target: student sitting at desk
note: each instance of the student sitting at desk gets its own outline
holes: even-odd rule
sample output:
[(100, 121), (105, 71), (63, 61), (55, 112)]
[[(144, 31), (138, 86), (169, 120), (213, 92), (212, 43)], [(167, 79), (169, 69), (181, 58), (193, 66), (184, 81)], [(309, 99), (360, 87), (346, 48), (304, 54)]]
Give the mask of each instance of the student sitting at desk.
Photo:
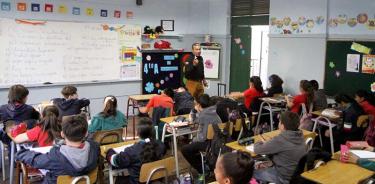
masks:
[(374, 95), (371, 94), (364, 90), (358, 90), (355, 95), (355, 99), (360, 105), (365, 113), (372, 116), (370, 119), (372, 118), (373, 121), (369, 123), (368, 128), (365, 133), (365, 139), (368, 143), (369, 145), (374, 146), (375, 146), (375, 99)]
[[(357, 164), (362, 167), (368, 169), (372, 171), (375, 171), (375, 162), (374, 160), (359, 158), (355, 155), (353, 153), (349, 153), (347, 156), (346, 154), (343, 160), (346, 160), (347, 162)], [(369, 146), (365, 148), (365, 150), (375, 152), (375, 148), (370, 146)]]
[(292, 101), (290, 100), (288, 96), (285, 96), (285, 98), (287, 102), (287, 107), (289, 107), (291, 112), (298, 113), (296, 114), (300, 113), (301, 105), (304, 104), (305, 104), (307, 109), (308, 108), (311, 106), (309, 105), (313, 103), (314, 95), (314, 93), (313, 88), (309, 81), (305, 80), (301, 80), (300, 83), (300, 92), (302, 93), (294, 97)]
[[(229, 95), (229, 96), (234, 98), (236, 99), (244, 97), (244, 104), (246, 108), (247, 111), (251, 111), (251, 106), (254, 100), (255, 99), (264, 96), (263, 88), (262, 83), (260, 77), (256, 76), (252, 76), (250, 79), (249, 84), (249, 88), (242, 93), (240, 92), (234, 92)], [(254, 109), (252, 110), (256, 111), (260, 108), (258, 106), (258, 109)]]
[(328, 107), (327, 98), (323, 89), (319, 89), (319, 83), (315, 80), (311, 80), (310, 83), (311, 84), (314, 91), (314, 94), (313, 107), (315, 111), (322, 110), (326, 109)]
[(282, 87), (283, 81), (278, 75), (274, 74), (273, 74), (268, 78), (270, 83), (271, 87), (267, 89), (267, 95), (268, 97), (272, 97), (276, 94), (281, 94), (283, 93), (283, 89)]
[(52, 105), (45, 107), (42, 114), (42, 118), (36, 126), (22, 134), (16, 135), (16, 137), (12, 138), (15, 143), (20, 144), (18, 143), (31, 142), (35, 142), (37, 143), (36, 147), (42, 147), (49, 146), (53, 145), (56, 138), (60, 138), (61, 126), (61, 125), (60, 121), (58, 117), (59, 115), (57, 107), (53, 105)]
[(295, 113), (288, 111), (281, 113), (280, 117), (279, 128), (281, 132), (278, 136), (275, 137), (270, 140), (264, 141), (259, 142), (254, 145), (254, 153), (261, 155), (267, 155), (271, 156), (274, 166), (269, 168), (263, 169), (255, 170), (254, 177), (258, 180), (266, 182), (281, 183), (288, 183), (292, 176), (295, 170), (300, 159), (305, 155), (306, 151), (306, 147), (302, 131), (298, 129), (299, 125), (299, 116)]
[(138, 110), (142, 113), (148, 113), (151, 109), (152, 108), (160, 107), (167, 108), (169, 109), (171, 114), (174, 114), (174, 106), (173, 97), (174, 93), (172, 89), (171, 88), (167, 88), (163, 90), (160, 95), (157, 95), (151, 98), (146, 107), (142, 107)]
[(257, 182), (255, 181), (250, 181), (253, 175), (254, 165), (254, 161), (251, 157), (251, 155), (245, 152), (239, 151), (237, 152), (230, 152), (226, 153), (219, 157), (216, 163), (215, 169), (214, 171), (216, 180), (218, 184), (253, 184)]
[(85, 137), (87, 136), (87, 125), (86, 116), (81, 115), (64, 117), (62, 124), (62, 129), (61, 136), (65, 139), (65, 144), (59, 145), (55, 145), (48, 153), (44, 154), (24, 149), (18, 152), (17, 151), (16, 160), (20, 161), (34, 168), (48, 170), (46, 176), (44, 177), (43, 184), (53, 184), (57, 182), (57, 177), (61, 175), (77, 176), (86, 175), (97, 167), (100, 149), (98, 144), (92, 141), (85, 141)]
[[(190, 164), (193, 168), (197, 170), (199, 174), (203, 174), (201, 162), (200, 151), (204, 151), (208, 145), (208, 141), (206, 141), (208, 128), (209, 124), (216, 124), (221, 123), (221, 119), (216, 112), (216, 106), (210, 106), (210, 97), (206, 94), (202, 94), (199, 98), (195, 106), (195, 110), (199, 113), (196, 118), (194, 122), (199, 124), (197, 136), (194, 139), (192, 143), (185, 145), (180, 149), (184, 157)], [(200, 175), (199, 179), (203, 180), (204, 175)]]
[(104, 102), (104, 107), (103, 111), (94, 116), (88, 128), (89, 133), (93, 133), (97, 131), (106, 130), (110, 130), (119, 129), (125, 127), (127, 124), (127, 120), (124, 114), (121, 112), (117, 110), (117, 100), (115, 96), (110, 95), (105, 97)]
[(129, 176), (121, 179), (121, 183), (132, 184), (138, 184), (140, 172), (142, 164), (159, 160), (165, 155), (166, 150), (164, 144), (155, 140), (154, 128), (152, 125), (151, 119), (147, 118), (141, 118), (137, 126), (137, 132), (140, 138), (140, 141), (129, 147), (124, 149), (121, 153), (116, 153), (113, 149), (109, 149), (106, 154), (106, 158), (108, 162), (113, 166), (117, 168), (128, 168)]
[(174, 97), (174, 106), (175, 114), (178, 115), (188, 114), (194, 107), (194, 99), (192, 95), (183, 87), (179, 87), (179, 88), (175, 90)]
[(68, 85), (63, 88), (61, 92), (64, 98), (58, 98), (52, 99), (53, 103), (53, 104), (57, 106), (59, 110), (60, 117), (74, 115), (80, 114), (82, 108), (87, 106), (91, 103), (90, 102), (89, 100), (84, 98), (82, 99), (78, 99), (77, 88), (73, 86), (69, 85)]

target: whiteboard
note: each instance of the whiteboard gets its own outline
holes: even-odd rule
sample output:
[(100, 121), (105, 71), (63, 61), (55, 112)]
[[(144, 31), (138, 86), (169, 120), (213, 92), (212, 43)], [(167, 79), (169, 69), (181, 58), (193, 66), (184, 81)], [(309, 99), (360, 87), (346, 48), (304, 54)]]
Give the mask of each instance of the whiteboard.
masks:
[(205, 78), (217, 79), (219, 78), (219, 74), (220, 56), (220, 49), (213, 49), (202, 47), (201, 54), (201, 55), (203, 59), (204, 68)]
[(0, 86), (7, 86), (19, 83), (24, 84), (63, 83), (94, 81), (129, 80), (136, 79), (140, 79), (140, 70), (141, 54), (136, 47), (141, 45), (141, 27), (130, 25), (111, 25), (99, 23), (60, 22), (54, 21), (37, 21), (6, 19), (0, 19)]

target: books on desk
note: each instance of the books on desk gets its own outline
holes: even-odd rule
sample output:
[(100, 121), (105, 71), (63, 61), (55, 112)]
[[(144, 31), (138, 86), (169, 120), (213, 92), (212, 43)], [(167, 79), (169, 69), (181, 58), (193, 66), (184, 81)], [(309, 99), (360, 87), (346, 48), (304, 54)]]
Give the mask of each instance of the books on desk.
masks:
[(351, 150), (349, 151), (360, 158), (367, 159), (375, 159), (375, 152), (368, 151), (362, 150)]
[(117, 153), (121, 153), (119, 152), (126, 150), (124, 149), (132, 146), (135, 144), (129, 144), (127, 145), (126, 145), (114, 148), (112, 149)]
[(335, 109), (324, 109), (321, 114), (321, 115), (329, 118), (336, 119), (340, 118), (340, 111), (339, 111)]

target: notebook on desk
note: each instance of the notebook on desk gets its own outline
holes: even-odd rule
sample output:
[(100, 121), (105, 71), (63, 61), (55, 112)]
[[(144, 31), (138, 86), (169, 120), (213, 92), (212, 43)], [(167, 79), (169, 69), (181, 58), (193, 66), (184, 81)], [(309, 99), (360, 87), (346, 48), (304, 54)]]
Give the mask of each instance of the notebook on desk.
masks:
[(349, 151), (360, 158), (367, 159), (375, 159), (375, 152), (368, 151), (362, 150), (351, 150)]

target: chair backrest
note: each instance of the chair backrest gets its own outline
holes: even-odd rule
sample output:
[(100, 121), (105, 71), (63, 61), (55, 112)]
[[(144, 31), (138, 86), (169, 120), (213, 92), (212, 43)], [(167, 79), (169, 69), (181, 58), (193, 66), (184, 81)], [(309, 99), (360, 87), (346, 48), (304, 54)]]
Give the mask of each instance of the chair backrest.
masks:
[(307, 149), (308, 152), (312, 147), (312, 144), (314, 139), (312, 137), (308, 137), (310, 138), (307, 138), (305, 142)]
[(164, 159), (148, 163), (143, 164), (141, 168), (139, 179), (140, 184), (141, 183), (144, 183), (155, 180), (168, 177), (168, 175), (176, 170), (175, 163), (175, 158), (173, 157), (169, 157)]
[[(212, 125), (213, 124), (209, 124), (208, 126), (207, 133), (207, 140), (212, 140), (214, 136), (214, 129)], [(233, 123), (231, 122), (229, 122), (229, 135), (232, 135), (233, 131)], [(226, 127), (227, 123), (220, 123), (219, 122), (218, 127), (222, 130)]]
[(101, 145), (111, 144), (121, 142), (122, 138), (123, 129), (121, 128), (122, 129), (108, 130), (104, 130), (95, 132), (93, 136), (93, 140)]
[(357, 127), (366, 127), (368, 125), (370, 118), (370, 116), (368, 115), (362, 115), (358, 117), (357, 122)]
[(98, 176), (98, 167), (97, 167), (93, 170), (87, 175), (80, 176), (74, 177), (66, 175), (64, 175), (58, 176), (57, 180), (57, 184), (91, 184), (96, 183)]

